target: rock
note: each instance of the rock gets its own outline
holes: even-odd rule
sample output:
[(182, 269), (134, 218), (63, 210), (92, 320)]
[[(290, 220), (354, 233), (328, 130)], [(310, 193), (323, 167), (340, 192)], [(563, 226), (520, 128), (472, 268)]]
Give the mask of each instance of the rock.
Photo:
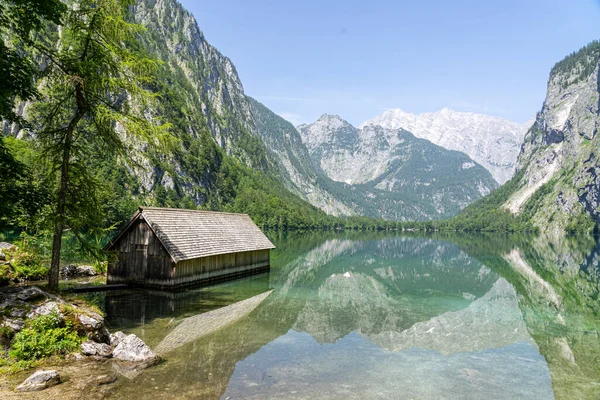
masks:
[(127, 337), (127, 335), (120, 331), (118, 331), (113, 334), (110, 335), (110, 345), (114, 347), (116, 347), (121, 341)]
[(77, 266), (77, 268), (79, 276), (95, 276), (99, 275), (95, 268), (93, 266), (87, 265)]
[(47, 294), (38, 287), (34, 286), (24, 288), (17, 294), (17, 298), (23, 301), (27, 301), (28, 302), (35, 299), (43, 297), (47, 297)]
[(140, 364), (135, 364), (124, 362), (115, 362), (112, 366), (114, 371), (130, 380), (132, 380), (142, 373), (142, 372), (147, 366)]
[(93, 379), (94, 383), (99, 386), (113, 383), (117, 380), (117, 376), (115, 375), (101, 375)]
[(10, 250), (14, 248), (15, 246), (10, 243), (4, 242), (0, 242), (0, 250), (6, 250), (4, 249)]
[(24, 318), (27, 313), (25, 309), (19, 308), (15, 308), (10, 311), (10, 316), (14, 318)]
[(85, 357), (80, 353), (72, 353), (65, 356), (65, 359), (69, 361), (81, 361), (85, 359)]
[(87, 315), (79, 314), (78, 318), (81, 324), (92, 329), (98, 329), (102, 327), (103, 325), (101, 318), (102, 317), (96, 316), (92, 317)]
[(25, 381), (16, 388), (17, 391), (24, 392), (37, 391), (45, 389), (56, 385), (60, 383), (60, 375), (54, 370), (40, 370), (42, 371), (37, 371), (26, 379)]
[(81, 327), (80, 332), (85, 334), (91, 340), (101, 343), (110, 343), (110, 334), (104, 325), (104, 321), (103, 317), (95, 313), (89, 312), (85, 314), (77, 314), (77, 318)]
[(0, 252), (0, 261), (4, 261), (6, 260), (6, 256), (1, 250)]
[(103, 357), (107, 358), (111, 356), (112, 350), (111, 346), (104, 343), (99, 343), (89, 340), (81, 344), (81, 354), (89, 356), (96, 356)]
[(53, 313), (53, 312), (57, 312), (62, 318), (63, 316), (60, 311), (59, 306), (55, 301), (48, 301), (35, 308), (29, 313), (27, 314), (27, 318), (32, 319), (38, 316), (43, 315), (49, 315)]
[(160, 360), (159, 356), (152, 351), (140, 338), (133, 334), (130, 334), (121, 340), (115, 348), (113, 352), (113, 357), (118, 360), (123, 361), (142, 364), (146, 367), (153, 365), (159, 362)]
[(71, 278), (85, 276), (94, 276), (98, 275), (98, 273), (93, 266), (85, 265), (78, 266), (73, 264), (71, 264), (61, 268), (60, 273), (64, 278)]
[(24, 328), (25, 324), (24, 320), (18, 319), (13, 319), (7, 318), (2, 321), (1, 326), (3, 327), (7, 327), (14, 331), (14, 332), (18, 332), (22, 330)]

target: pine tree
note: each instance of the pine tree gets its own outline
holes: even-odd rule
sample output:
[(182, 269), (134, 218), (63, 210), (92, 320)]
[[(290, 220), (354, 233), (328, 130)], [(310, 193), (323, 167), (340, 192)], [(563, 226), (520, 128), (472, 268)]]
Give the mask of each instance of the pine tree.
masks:
[(127, 143), (132, 139), (152, 145), (168, 143), (170, 136), (167, 125), (162, 125), (152, 120), (151, 113), (154, 96), (147, 88), (152, 81), (158, 63), (138, 50), (137, 39), (144, 28), (127, 20), (133, 0), (81, 0), (69, 7), (65, 13), (60, 27), (54, 31), (56, 36), (46, 35), (31, 45), (47, 65), (38, 89), (43, 100), (32, 110), (40, 124), (33, 128), (41, 144), (42, 152), (48, 160), (56, 176), (57, 185), (54, 206), (52, 254), (49, 285), (52, 289), (58, 286), (62, 237), (66, 228), (77, 235), (87, 227), (93, 226), (100, 207), (97, 196), (98, 182), (87, 169), (86, 160), (98, 148), (122, 156), (127, 154)]

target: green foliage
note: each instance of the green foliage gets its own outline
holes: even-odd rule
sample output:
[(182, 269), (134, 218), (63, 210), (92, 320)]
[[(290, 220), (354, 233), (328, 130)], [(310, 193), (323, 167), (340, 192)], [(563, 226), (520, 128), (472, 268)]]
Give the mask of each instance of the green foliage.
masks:
[(35, 218), (40, 215), (44, 205), (48, 200), (48, 194), (43, 185), (34, 175), (30, 167), (18, 158), (19, 149), (15, 150), (15, 144), (22, 142), (12, 138), (4, 138), (0, 136), (0, 178), (0, 223), (0, 229), (8, 229), (20, 226), (28, 226), (35, 225)]
[(565, 228), (565, 231), (570, 235), (579, 237), (588, 235), (596, 233), (597, 235), (598, 226), (594, 220), (588, 215), (584, 212), (582, 212), (575, 217), (573, 217)]
[(514, 215), (502, 207), (513, 193), (519, 188), (520, 183), (525, 169), (521, 169), (514, 177), (492, 193), (468, 206), (464, 209), (455, 217), (441, 221), (415, 222), (401, 223), (402, 228), (406, 230), (437, 231), (480, 232), (530, 232), (536, 230), (529, 221)]
[(34, 32), (42, 30), (47, 22), (59, 23), (63, 13), (66, 9), (66, 5), (59, 0), (2, 0), (0, 4), (0, 49), (0, 120), (14, 121), (22, 124), (26, 122), (13, 111), (15, 100), (32, 100), (37, 94), (34, 78), (40, 75), (40, 71), (31, 52), (33, 45)]
[(11, 343), (9, 355), (17, 360), (30, 361), (49, 357), (55, 355), (63, 355), (77, 350), (82, 341), (82, 339), (73, 328), (71, 322), (63, 320), (57, 312), (52, 314), (40, 316), (28, 322), (25, 328), (16, 334)]
[(12, 268), (7, 264), (2, 264), (4, 265), (0, 265), (0, 286), (5, 286), (9, 284), (10, 282), (14, 277), (14, 273)]
[(5, 279), (11, 280), (15, 278), (30, 280), (38, 280), (46, 278), (49, 270), (47, 261), (44, 257), (48, 245), (46, 236), (42, 234), (38, 235), (32, 235), (22, 232), (17, 240), (14, 242), (16, 246), (10, 249), (4, 251), (11, 268), (0, 270), (0, 280)]
[(47, 265), (44, 264), (38, 255), (28, 252), (19, 251), (13, 255), (10, 261), (11, 265), (19, 278), (23, 278), (27, 280), (39, 280), (47, 278), (49, 269)]
[(564, 87), (588, 78), (590, 74), (594, 71), (598, 64), (600, 57), (600, 40), (594, 40), (579, 50), (572, 53), (553, 67), (550, 73), (551, 77), (558, 75), (566, 75), (561, 78), (561, 85)]

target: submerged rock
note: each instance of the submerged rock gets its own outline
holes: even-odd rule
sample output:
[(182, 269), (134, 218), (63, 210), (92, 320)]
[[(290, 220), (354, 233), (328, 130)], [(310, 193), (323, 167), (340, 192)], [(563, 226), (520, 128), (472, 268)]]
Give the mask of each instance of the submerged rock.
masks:
[(91, 382), (98, 386), (103, 385), (114, 383), (117, 379), (117, 375), (102, 375), (95, 377)]
[(88, 356), (97, 356), (105, 358), (109, 358), (112, 354), (112, 348), (107, 344), (103, 343), (99, 343), (89, 340), (81, 344), (81, 353)]
[(40, 370), (42, 371), (37, 371), (26, 379), (23, 383), (18, 386), (15, 390), (22, 392), (39, 391), (56, 385), (60, 383), (60, 375), (54, 370), (46, 370), (48, 371)]

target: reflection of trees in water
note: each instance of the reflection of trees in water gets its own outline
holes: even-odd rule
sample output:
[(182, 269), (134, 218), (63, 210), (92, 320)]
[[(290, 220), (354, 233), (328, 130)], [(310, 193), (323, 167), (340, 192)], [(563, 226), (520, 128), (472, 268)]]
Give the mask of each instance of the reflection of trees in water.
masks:
[(590, 237), (556, 240), (546, 237), (504, 237), (491, 236), (483, 238), (466, 237), (452, 238), (467, 252), (507, 279), (517, 289), (519, 304), (528, 330), (538, 345), (549, 366), (556, 398), (568, 398), (595, 399), (600, 398), (600, 306), (598, 295), (600, 287), (599, 270), (600, 246)]

